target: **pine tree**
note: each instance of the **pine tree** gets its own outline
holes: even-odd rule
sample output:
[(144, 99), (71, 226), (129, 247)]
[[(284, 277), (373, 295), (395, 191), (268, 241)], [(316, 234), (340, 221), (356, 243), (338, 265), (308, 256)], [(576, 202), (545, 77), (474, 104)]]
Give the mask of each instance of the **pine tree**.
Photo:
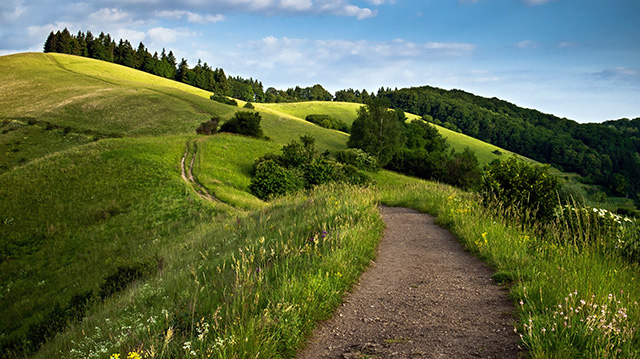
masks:
[(57, 38), (53, 31), (51, 31), (45, 42), (44, 47), (44, 52), (46, 53), (55, 52), (57, 48)]

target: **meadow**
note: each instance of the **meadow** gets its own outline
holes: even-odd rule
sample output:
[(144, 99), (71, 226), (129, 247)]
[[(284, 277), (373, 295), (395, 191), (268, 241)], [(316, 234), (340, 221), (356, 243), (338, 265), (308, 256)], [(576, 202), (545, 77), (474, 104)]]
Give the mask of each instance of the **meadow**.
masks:
[[(345, 148), (349, 136), (304, 122), (305, 111), (330, 114), (346, 121), (358, 105), (327, 102), (325, 113), (320, 103), (267, 105), (257, 104), (267, 141), (226, 134), (195, 136), (196, 125), (215, 115), (227, 118), (240, 109), (211, 101), (207, 92), (111, 64), (64, 55), (26, 54), (0, 57), (0, 66), (12, 69), (2, 74), (0, 97), (1, 145), (5, 147), (0, 178), (0, 343), (4, 357), (66, 358), (293, 357), (318, 322), (327, 318), (372, 259), (384, 229), (377, 205), (404, 206), (431, 213), (471, 251), (495, 269), (494, 279), (504, 285), (518, 312), (514, 327), (522, 337), (521, 345), (532, 358), (640, 358), (639, 265), (615, 250), (621, 243), (615, 233), (592, 226), (588, 214), (549, 227), (525, 225), (479, 203), (479, 196), (447, 186), (383, 171), (370, 174), (377, 184), (366, 188), (331, 185), (265, 202), (248, 193), (253, 160), (304, 134), (314, 136), (321, 151)], [(181, 160), (186, 152), (194, 156), (194, 179), (219, 200), (202, 200), (181, 177)], [(451, 147), (471, 145), (485, 163), (492, 159), (494, 147), (441, 128), (450, 139)]]

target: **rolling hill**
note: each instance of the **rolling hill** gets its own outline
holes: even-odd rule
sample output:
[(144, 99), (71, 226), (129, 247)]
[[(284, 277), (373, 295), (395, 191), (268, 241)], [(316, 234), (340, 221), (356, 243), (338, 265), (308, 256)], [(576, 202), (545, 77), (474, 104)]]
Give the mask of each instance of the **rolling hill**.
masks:
[[(256, 104), (268, 141), (227, 134), (196, 136), (195, 127), (215, 114), (226, 120), (241, 109), (211, 101), (206, 91), (105, 62), (59, 54), (20, 54), (0, 57), (0, 215), (0, 357), (68, 358), (183, 357), (195, 354), (204, 357), (293, 357), (315, 325), (327, 318), (372, 259), (384, 227), (378, 215), (378, 204), (407, 206), (434, 213), (473, 251), (497, 269), (496, 279), (511, 280), (513, 301), (521, 300), (519, 326), (534, 320), (551, 329), (548, 309), (566, 301), (567, 293), (577, 292), (600, 306), (614, 293), (629, 310), (629, 328), (637, 328), (637, 269), (615, 255), (571, 247), (573, 241), (532, 234), (478, 206), (477, 197), (444, 185), (417, 180), (383, 170), (373, 175), (379, 185), (371, 188), (328, 186), (265, 203), (248, 192), (253, 160), (304, 134), (316, 137), (320, 150), (344, 149), (349, 136), (304, 122), (307, 113), (328, 114), (351, 124), (359, 105), (342, 103)], [(509, 152), (438, 126), (456, 151), (471, 146), (485, 164), (498, 156), (493, 151)], [(557, 345), (529, 332), (522, 341), (532, 353), (572, 354), (587, 350), (566, 341)], [(623, 349), (637, 357), (637, 334)], [(604, 349), (599, 339), (579, 338), (588, 344)], [(185, 171), (193, 171), (193, 181), (181, 178)], [(571, 340), (580, 333), (576, 330), (567, 335)], [(203, 186), (211, 196), (198, 194)]]

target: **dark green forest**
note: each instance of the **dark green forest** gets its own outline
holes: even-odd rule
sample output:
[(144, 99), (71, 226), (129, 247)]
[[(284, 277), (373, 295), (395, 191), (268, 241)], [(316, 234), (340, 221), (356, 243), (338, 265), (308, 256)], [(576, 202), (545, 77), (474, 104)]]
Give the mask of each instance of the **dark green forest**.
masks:
[(135, 50), (127, 40), (121, 40), (116, 44), (110, 35), (102, 33), (96, 38), (90, 32), (73, 35), (65, 29), (55, 33), (51, 32), (44, 45), (44, 52), (57, 52), (89, 57), (116, 63), (192, 85), (213, 92), (218, 96), (228, 96), (246, 101), (261, 102), (338, 101), (360, 103), (383, 97), (388, 99), (392, 108), (420, 115), (425, 120), (468, 135), (538, 161), (550, 164), (562, 171), (580, 174), (584, 183), (602, 186), (611, 195), (629, 197), (640, 203), (640, 118), (581, 124), (575, 121), (520, 107), (501, 99), (480, 97), (460, 90), (445, 90), (428, 86), (400, 89), (380, 88), (377, 93), (352, 89), (338, 90), (334, 96), (319, 85), (304, 88), (298, 87), (281, 90), (270, 87), (264, 90), (261, 81), (239, 77), (227, 76), (221, 68), (213, 68), (199, 60), (195, 67), (190, 67), (184, 58), (178, 63), (172, 51), (151, 54), (141, 42)]

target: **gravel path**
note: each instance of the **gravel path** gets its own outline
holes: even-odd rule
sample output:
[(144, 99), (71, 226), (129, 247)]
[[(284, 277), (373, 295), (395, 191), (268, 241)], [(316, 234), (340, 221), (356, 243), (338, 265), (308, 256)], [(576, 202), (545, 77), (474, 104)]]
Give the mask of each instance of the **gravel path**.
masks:
[(382, 207), (381, 212), (387, 228), (375, 261), (363, 275), (353, 291), (345, 297), (345, 302), (336, 312), (333, 318), (321, 324), (313, 335), (305, 349), (298, 355), (298, 359), (329, 358), (518, 358), (518, 336), (513, 332), (512, 306), (505, 291), (490, 279), (492, 272), (478, 259), (469, 254), (449, 232), (435, 225), (433, 217), (410, 209)]

